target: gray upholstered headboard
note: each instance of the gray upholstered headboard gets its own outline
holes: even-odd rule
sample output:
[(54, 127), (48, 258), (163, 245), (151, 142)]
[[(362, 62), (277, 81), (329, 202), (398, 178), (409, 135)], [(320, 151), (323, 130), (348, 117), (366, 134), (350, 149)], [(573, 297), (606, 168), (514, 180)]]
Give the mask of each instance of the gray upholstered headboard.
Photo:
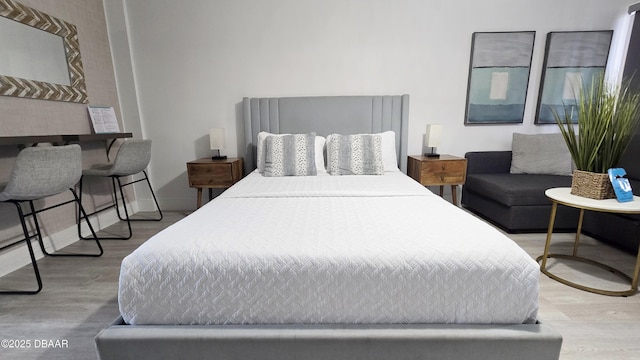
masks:
[(409, 94), (386, 96), (342, 96), (308, 97), (258, 98), (243, 98), (243, 111), (245, 131), (246, 150), (244, 162), (246, 173), (256, 168), (256, 147), (257, 135), (261, 130), (273, 133), (302, 133), (315, 132), (322, 137), (334, 133), (344, 134), (375, 133), (391, 130), (396, 133), (396, 152), (398, 156), (398, 163), (401, 170), (406, 172), (409, 104)]

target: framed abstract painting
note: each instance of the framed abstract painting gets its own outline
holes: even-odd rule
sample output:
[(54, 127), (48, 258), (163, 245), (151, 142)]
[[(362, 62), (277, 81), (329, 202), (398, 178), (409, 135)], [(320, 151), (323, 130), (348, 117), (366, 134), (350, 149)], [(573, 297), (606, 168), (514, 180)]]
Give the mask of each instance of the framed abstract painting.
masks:
[(535, 120), (535, 124), (556, 124), (554, 110), (562, 119), (566, 113), (573, 123), (577, 122), (576, 99), (582, 91), (589, 91), (593, 82), (603, 75), (606, 67), (613, 31), (609, 30), (598, 31), (549, 32), (547, 36), (546, 49)]
[(465, 117), (465, 125), (482, 124), (493, 124), (522, 123), (523, 119), (535, 34), (534, 30), (520, 32), (475, 32), (472, 36), (471, 56), (467, 92), (467, 99)]

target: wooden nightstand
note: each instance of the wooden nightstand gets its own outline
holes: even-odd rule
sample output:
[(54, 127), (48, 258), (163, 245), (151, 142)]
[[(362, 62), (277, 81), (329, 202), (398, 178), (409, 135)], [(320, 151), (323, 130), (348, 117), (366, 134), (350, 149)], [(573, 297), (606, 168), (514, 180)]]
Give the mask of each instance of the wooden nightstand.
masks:
[(425, 186), (440, 186), (440, 196), (443, 196), (443, 189), (444, 185), (451, 185), (452, 197), (453, 203), (457, 206), (457, 185), (463, 185), (466, 179), (467, 163), (467, 159), (449, 155), (440, 155), (440, 157), (428, 157), (421, 155), (408, 156), (408, 175)]
[(197, 208), (200, 208), (202, 204), (202, 188), (209, 188), (209, 198), (211, 201), (213, 188), (219, 188), (224, 189), (228, 188), (237, 182), (242, 178), (243, 170), (243, 158), (229, 158), (222, 160), (213, 160), (210, 158), (205, 158), (187, 162), (189, 186), (193, 188), (197, 188)]

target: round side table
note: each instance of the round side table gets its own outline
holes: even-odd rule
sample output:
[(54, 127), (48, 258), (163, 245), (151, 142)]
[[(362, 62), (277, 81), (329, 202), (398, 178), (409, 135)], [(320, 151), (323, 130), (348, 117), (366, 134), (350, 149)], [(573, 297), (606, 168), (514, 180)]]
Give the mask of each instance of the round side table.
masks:
[[(584, 214), (584, 210), (603, 212), (633, 214), (640, 214), (640, 197), (634, 195), (634, 200), (630, 202), (620, 203), (616, 199), (596, 200), (570, 194), (570, 188), (553, 188), (545, 191), (545, 195), (552, 201), (552, 206), (548, 229), (544, 251), (543, 255), (539, 256), (536, 260), (541, 263), (540, 268), (541, 272), (553, 279), (569, 286), (586, 291), (609, 296), (628, 296), (636, 293), (638, 286), (638, 279), (640, 271), (640, 250), (639, 248), (634, 271), (631, 277), (612, 267), (583, 257), (578, 256), (578, 252), (580, 241), (580, 237)], [(599, 267), (611, 272), (624, 279), (630, 282), (631, 286), (629, 290), (619, 291), (615, 291), (593, 288), (578, 284), (565, 279), (548, 271), (546, 267), (547, 258), (563, 258), (578, 261)], [(578, 225), (572, 255), (556, 254), (550, 254), (549, 251), (558, 204), (580, 209)]]

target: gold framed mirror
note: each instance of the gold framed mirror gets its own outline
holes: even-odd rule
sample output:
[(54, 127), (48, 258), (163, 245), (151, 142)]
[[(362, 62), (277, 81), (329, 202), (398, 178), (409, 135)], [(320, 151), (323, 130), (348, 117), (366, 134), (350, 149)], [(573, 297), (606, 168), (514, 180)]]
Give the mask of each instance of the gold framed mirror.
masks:
[[(0, 41), (0, 65), (5, 64), (0, 69), (0, 95), (26, 98), (84, 103), (88, 103), (88, 99), (76, 27), (69, 23), (11, 0), (0, 0), (0, 21), (4, 22), (4, 29), (12, 29), (3, 31), (15, 41)], [(42, 44), (31, 44), (30, 48), (37, 53), (28, 53), (28, 44), (36, 38), (44, 39)], [(42, 75), (53, 71), (56, 68), (63, 75), (51, 78)], [(62, 64), (66, 61), (66, 69), (58, 64), (53, 63), (54, 58), (61, 58)], [(51, 48), (54, 54), (49, 55), (41, 53), (45, 48)], [(8, 48), (10, 43), (19, 44), (20, 48), (16, 49)], [(48, 34), (33, 34), (33, 29), (40, 30)]]

